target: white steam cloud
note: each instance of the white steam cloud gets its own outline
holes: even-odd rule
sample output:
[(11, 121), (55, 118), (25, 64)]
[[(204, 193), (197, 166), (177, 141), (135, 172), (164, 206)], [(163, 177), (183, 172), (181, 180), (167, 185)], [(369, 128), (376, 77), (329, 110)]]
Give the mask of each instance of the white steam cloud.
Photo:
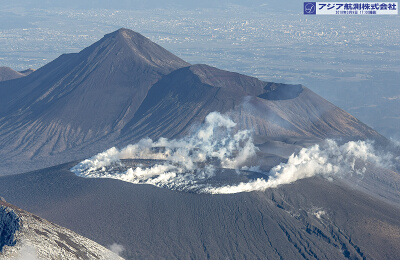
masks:
[[(304, 148), (298, 153), (290, 156), (287, 162), (276, 166), (259, 178), (229, 185), (219, 182), (212, 184), (212, 180), (217, 174), (217, 169), (224, 168), (236, 169), (236, 174), (241, 174), (238, 169), (259, 172), (259, 167), (245, 164), (256, 155), (257, 149), (254, 143), (250, 132), (246, 130), (235, 131), (236, 124), (226, 116), (213, 112), (206, 117), (205, 122), (198, 130), (184, 138), (171, 140), (162, 138), (155, 142), (150, 139), (143, 139), (134, 145), (130, 145), (121, 150), (114, 147), (89, 159), (83, 161), (71, 169), (77, 176), (92, 178), (113, 178), (137, 184), (148, 184), (175, 190), (217, 194), (225, 194), (255, 191), (261, 191), (284, 184), (288, 184), (298, 180), (318, 175), (327, 177), (342, 176), (350, 173), (363, 174), (370, 163), (381, 166), (387, 166), (391, 156), (377, 155), (371, 142), (359, 141), (353, 141), (340, 145), (332, 140), (327, 140), (322, 144)], [(123, 161), (123, 159), (134, 159), (133, 162)]]
[[(249, 158), (255, 156), (257, 149), (253, 142), (250, 132), (246, 130), (238, 131), (233, 130), (236, 124), (227, 117), (213, 111), (207, 116), (203, 125), (195, 132), (182, 139), (170, 140), (162, 138), (155, 142), (148, 138), (144, 139), (133, 145), (129, 145), (120, 151), (114, 147), (80, 163), (71, 169), (77, 176), (95, 178), (113, 178), (138, 184), (150, 184), (171, 189), (191, 191), (198, 191), (202, 186), (197, 183), (215, 176), (216, 168), (223, 168), (238, 169), (244, 165)], [(150, 166), (138, 164), (121, 172), (121, 169), (126, 168), (121, 159), (142, 159), (153, 160)]]
[(399, 147), (400, 149), (400, 140), (392, 137), (388, 140), (390, 140), (392, 145), (396, 147)]
[[(118, 256), (120, 256), (123, 251), (125, 251), (125, 250), (124, 246), (116, 243), (113, 243), (113, 244), (109, 246), (109, 250), (116, 254)], [(113, 258), (109, 259), (112, 260), (112, 259)]]
[(241, 183), (237, 185), (229, 185), (221, 187), (209, 188), (207, 191), (214, 194), (224, 194), (265, 190), (269, 188), (274, 188), (280, 185), (294, 182), (301, 179), (312, 177), (318, 175), (327, 177), (342, 176), (346, 174), (363, 174), (367, 169), (369, 163), (383, 167), (391, 167), (391, 155), (377, 155), (373, 147), (372, 142), (358, 141), (351, 141), (342, 145), (338, 145), (334, 140), (327, 140), (321, 145), (314, 145), (308, 148), (304, 148), (297, 154), (292, 154), (286, 163), (281, 163), (270, 170), (268, 180), (259, 178), (259, 179), (245, 183)]

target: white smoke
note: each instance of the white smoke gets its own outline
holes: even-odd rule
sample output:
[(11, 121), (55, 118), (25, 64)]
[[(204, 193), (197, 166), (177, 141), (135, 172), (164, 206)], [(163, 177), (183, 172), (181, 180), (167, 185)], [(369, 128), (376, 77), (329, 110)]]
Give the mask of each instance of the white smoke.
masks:
[[(80, 163), (71, 169), (77, 176), (96, 178), (113, 178), (139, 184), (149, 184), (172, 189), (192, 191), (200, 189), (197, 182), (214, 177), (216, 168), (225, 168), (238, 169), (245, 165), (246, 161), (255, 155), (257, 150), (249, 130), (235, 131), (236, 124), (229, 118), (213, 111), (205, 118), (205, 122), (198, 130), (184, 138), (171, 140), (161, 138), (155, 142), (149, 138), (143, 139), (137, 143), (126, 147), (120, 150), (114, 147)], [(121, 159), (142, 159), (155, 160), (151, 166), (136, 165), (126, 170), (120, 171), (125, 167)]]
[[(322, 144), (304, 148), (298, 153), (291, 155), (286, 163), (282, 163), (274, 167), (262, 177), (244, 182), (227, 185), (220, 182), (213, 184), (211, 180), (216, 174), (218, 168), (225, 168), (236, 169), (236, 174), (240, 174), (239, 169), (255, 172), (260, 172), (260, 167), (245, 164), (256, 155), (257, 150), (249, 131), (235, 131), (236, 124), (226, 116), (213, 112), (206, 117), (205, 122), (198, 130), (184, 138), (171, 140), (162, 138), (155, 142), (150, 139), (143, 139), (137, 143), (126, 147), (120, 150), (114, 147), (80, 163), (71, 169), (78, 176), (93, 178), (113, 178), (137, 184), (149, 184), (175, 190), (217, 194), (224, 194), (244, 192), (259, 191), (318, 175), (328, 177), (339, 177), (349, 174), (362, 174), (366, 171), (369, 164), (387, 167), (391, 159), (388, 155), (378, 155), (373, 146), (373, 142), (363, 141), (353, 141), (340, 145), (332, 140), (327, 140)], [(132, 165), (126, 165), (122, 159), (137, 159)]]
[(392, 137), (389, 138), (389, 139), (392, 146), (399, 148), (400, 148), (400, 140), (396, 138)]
[[(110, 251), (111, 251), (118, 256), (120, 256), (123, 251), (125, 251), (125, 250), (124, 246), (116, 243), (114, 243), (108, 247)], [(112, 259), (113, 258), (109, 259), (112, 260)]]
[(205, 191), (215, 194), (225, 194), (255, 191), (263, 191), (269, 188), (274, 188), (284, 184), (289, 184), (301, 179), (312, 177), (318, 175), (328, 177), (340, 177), (346, 174), (363, 174), (367, 170), (368, 164), (372, 164), (387, 168), (391, 166), (391, 161), (392, 157), (389, 155), (378, 155), (373, 146), (372, 142), (364, 141), (351, 141), (342, 145), (338, 145), (338, 143), (332, 140), (327, 140), (321, 145), (314, 145), (308, 148), (304, 148), (297, 154), (292, 154), (286, 163), (282, 163), (271, 169), (268, 180), (260, 178), (246, 183), (241, 183), (237, 185), (231, 185), (209, 188)]

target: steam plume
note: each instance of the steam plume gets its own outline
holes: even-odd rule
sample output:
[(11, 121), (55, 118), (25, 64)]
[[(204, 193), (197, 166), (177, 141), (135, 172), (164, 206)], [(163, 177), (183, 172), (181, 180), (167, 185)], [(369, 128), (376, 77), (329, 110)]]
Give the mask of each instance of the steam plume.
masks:
[(378, 155), (373, 147), (372, 142), (360, 141), (351, 141), (342, 145), (338, 145), (338, 143), (332, 140), (327, 140), (321, 145), (314, 145), (308, 148), (304, 148), (297, 154), (292, 154), (286, 163), (282, 163), (271, 169), (268, 180), (262, 179), (230, 186), (216, 187), (206, 189), (207, 192), (215, 194), (223, 194), (256, 191), (262, 191), (271, 188), (275, 188), (283, 184), (288, 184), (298, 180), (318, 175), (328, 177), (340, 177), (346, 174), (363, 174), (367, 169), (369, 163), (383, 167), (391, 167), (391, 155)]
[[(327, 140), (321, 145), (314, 145), (308, 148), (303, 148), (299, 153), (291, 155), (286, 163), (282, 163), (272, 168), (269, 172), (263, 174), (266, 177), (230, 185), (223, 184), (213, 185), (207, 182), (215, 176), (217, 168), (234, 168), (239, 175), (239, 169), (260, 171), (255, 165), (245, 165), (250, 158), (256, 155), (257, 148), (254, 144), (250, 132), (246, 130), (235, 131), (236, 124), (226, 116), (213, 112), (206, 117), (205, 122), (198, 130), (184, 138), (171, 140), (162, 138), (155, 142), (150, 139), (143, 139), (137, 143), (126, 147), (120, 150), (114, 147), (80, 163), (71, 169), (78, 176), (94, 178), (112, 178), (138, 184), (150, 184), (175, 190), (217, 194), (223, 194), (256, 191), (261, 191), (298, 180), (318, 175), (329, 178), (343, 176), (347, 174), (364, 174), (369, 164), (388, 167), (391, 157), (387, 155), (378, 155), (373, 146), (373, 142), (363, 141), (353, 141), (340, 145), (332, 140)], [(123, 159), (142, 159), (142, 161), (130, 166), (125, 165)]]
[[(216, 168), (227, 168), (238, 169), (245, 165), (246, 161), (255, 155), (257, 149), (254, 144), (250, 132), (246, 130), (238, 131), (233, 130), (236, 125), (233, 121), (217, 112), (213, 112), (206, 117), (205, 122), (199, 129), (185, 138), (173, 140), (162, 138), (155, 142), (149, 138), (143, 139), (136, 144), (130, 145), (121, 150), (114, 147), (80, 163), (71, 169), (77, 176), (100, 178), (114, 178), (134, 183), (151, 184), (162, 187), (181, 190), (199, 190), (198, 182), (214, 176)], [(139, 165), (121, 172), (120, 168), (124, 166), (120, 159), (146, 159), (155, 160), (155, 164), (149, 167)]]
[[(109, 250), (116, 254), (117, 256), (121, 256), (121, 254), (124, 250), (125, 252), (125, 250), (124, 246), (116, 243), (113, 243), (113, 244), (109, 246)], [(111, 258), (110, 260), (112, 260)]]

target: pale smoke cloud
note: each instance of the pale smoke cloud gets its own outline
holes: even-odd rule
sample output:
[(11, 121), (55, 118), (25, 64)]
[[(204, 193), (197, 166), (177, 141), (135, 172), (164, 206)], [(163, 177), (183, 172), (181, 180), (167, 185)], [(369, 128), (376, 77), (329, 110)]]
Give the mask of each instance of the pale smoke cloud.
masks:
[[(127, 146), (121, 150), (112, 148), (80, 163), (71, 169), (78, 176), (93, 178), (112, 178), (138, 184), (149, 184), (175, 190), (217, 194), (224, 194), (257, 191), (261, 191), (318, 175), (326, 177), (340, 177), (346, 174), (364, 174), (369, 164), (388, 167), (391, 157), (387, 155), (378, 155), (371, 142), (361, 141), (353, 141), (340, 145), (332, 140), (327, 140), (322, 144), (304, 148), (298, 153), (290, 156), (287, 162), (274, 167), (268, 173), (264, 173), (265, 177), (230, 185), (218, 184), (212, 185), (206, 181), (213, 178), (218, 168), (226, 168), (247, 170), (260, 172), (260, 168), (256, 166), (246, 165), (247, 160), (256, 155), (257, 150), (249, 131), (234, 131), (236, 125), (231, 119), (214, 111), (207, 116), (204, 124), (195, 132), (184, 138), (171, 140), (162, 138), (155, 142), (150, 139), (144, 139), (135, 144)], [(122, 159), (147, 159), (156, 160), (148, 166), (138, 165), (134, 167), (127, 167), (120, 160)]]
[(281, 163), (270, 170), (268, 180), (260, 178), (246, 183), (241, 183), (237, 185), (232, 185), (219, 187), (215, 187), (206, 189), (207, 192), (215, 194), (225, 194), (255, 191), (263, 191), (269, 188), (274, 188), (284, 184), (289, 184), (301, 179), (312, 177), (318, 175), (328, 177), (341, 177), (347, 174), (363, 174), (367, 170), (368, 164), (373, 164), (382, 167), (388, 168), (392, 167), (391, 162), (393, 156), (387, 155), (378, 155), (373, 147), (372, 142), (360, 141), (352, 141), (339, 146), (337, 142), (331, 140), (326, 140), (324, 144), (320, 145), (315, 145), (308, 148), (304, 148), (297, 154), (292, 154), (286, 163)]
[[(199, 129), (185, 138), (170, 140), (162, 138), (155, 142), (149, 138), (143, 139), (137, 143), (126, 147), (120, 150), (114, 147), (80, 163), (71, 169), (77, 176), (95, 178), (113, 178), (139, 184), (149, 184), (177, 190), (198, 191), (202, 186), (197, 182), (214, 177), (216, 168), (225, 168), (238, 169), (244, 165), (249, 158), (255, 156), (257, 150), (249, 130), (235, 131), (236, 124), (226, 116), (213, 112), (206, 117), (205, 122)], [(140, 166), (121, 171), (124, 166), (120, 159), (145, 159), (158, 160), (155, 164), (149, 167)]]
[(116, 254), (118, 256), (120, 256), (123, 251), (125, 251), (125, 250), (124, 246), (116, 243), (113, 243), (113, 244), (109, 246), (109, 250)]
[(400, 140), (392, 137), (390, 139), (392, 145), (396, 147), (400, 148)]

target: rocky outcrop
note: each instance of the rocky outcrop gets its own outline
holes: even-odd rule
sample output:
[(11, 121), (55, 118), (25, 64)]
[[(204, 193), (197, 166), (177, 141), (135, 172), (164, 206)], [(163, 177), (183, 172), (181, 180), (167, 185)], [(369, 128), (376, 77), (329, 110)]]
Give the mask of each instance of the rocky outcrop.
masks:
[(4, 247), (7, 246), (15, 246), (16, 242), (15, 237), (16, 232), (20, 229), (20, 221), (19, 217), (15, 214), (15, 212), (8, 207), (2, 205), (1, 207), (0, 205), (0, 252), (2, 252)]
[(0, 259), (61, 259), (122, 259), (122, 258), (100, 245), (65, 228), (59, 226), (5, 202), (0, 202)]

